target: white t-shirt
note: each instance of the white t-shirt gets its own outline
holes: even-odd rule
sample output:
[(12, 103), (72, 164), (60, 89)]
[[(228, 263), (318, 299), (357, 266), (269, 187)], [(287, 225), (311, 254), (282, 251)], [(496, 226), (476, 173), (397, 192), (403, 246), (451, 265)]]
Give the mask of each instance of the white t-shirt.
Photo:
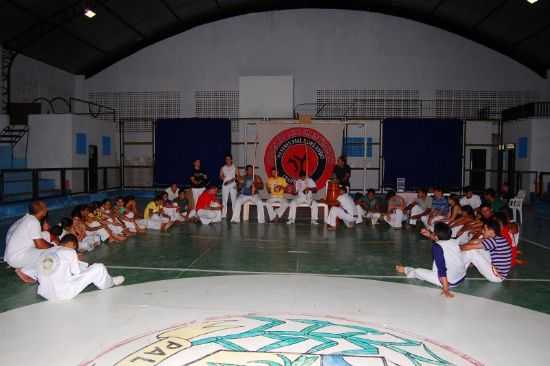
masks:
[(481, 205), (481, 200), (479, 196), (474, 194), (473, 194), (471, 198), (467, 198), (466, 196), (462, 197), (459, 202), (461, 206), (465, 206), (467, 205), (471, 206), (474, 210), (480, 207)]
[(355, 216), (357, 215), (357, 209), (355, 203), (353, 199), (350, 195), (346, 193), (347, 194), (341, 194), (337, 199), (340, 204), (340, 207), (344, 209), (347, 213), (352, 215)]
[(53, 247), (43, 251), (38, 261), (37, 270), (38, 274), (37, 278), (39, 283), (38, 290), (38, 294), (43, 297), (50, 300), (60, 300), (72, 298), (75, 292), (72, 286), (76, 285), (73, 280), (73, 276), (80, 274), (81, 268), (76, 251), (65, 247), (57, 246), (59, 247)]
[(12, 267), (18, 268), (24, 260), (25, 253), (31, 250), (36, 249), (34, 240), (42, 238), (41, 233), (41, 226), (39, 220), (34, 216), (30, 214), (27, 214), (19, 219), (10, 227), (6, 236), (6, 246), (4, 256), (4, 260)]
[(298, 196), (298, 200), (301, 201), (306, 202), (310, 202), (312, 199), (312, 194), (311, 190), (305, 194), (304, 191), (307, 188), (312, 189), (316, 188), (316, 184), (314, 180), (308, 177), (309, 178), (305, 178), (305, 180), (299, 179), (295, 181), (295, 186)]
[[(230, 181), (232, 179), (236, 178), (236, 167), (233, 165), (229, 166), (225, 165), (221, 168), (221, 171), (224, 177), (223, 183)], [(226, 187), (229, 187), (235, 184), (235, 182), (232, 183), (227, 185)]]
[(173, 191), (171, 187), (168, 187), (165, 191), (168, 195), (168, 200), (173, 201), (178, 199), (179, 195), (179, 188), (177, 188), (175, 192)]

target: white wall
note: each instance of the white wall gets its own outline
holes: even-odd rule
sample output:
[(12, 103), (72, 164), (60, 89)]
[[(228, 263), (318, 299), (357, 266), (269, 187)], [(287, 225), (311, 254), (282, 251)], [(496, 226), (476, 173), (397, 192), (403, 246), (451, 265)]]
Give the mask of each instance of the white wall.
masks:
[(12, 67), (10, 80), (11, 84), (11, 102), (31, 102), (38, 97), (43, 97), (50, 99), (58, 96), (67, 98), (74, 95), (75, 89), (75, 75), (69, 73), (28, 57), (19, 54), (15, 59)]
[(238, 90), (239, 75), (292, 75), (294, 79), (294, 103), (311, 102), (314, 98), (314, 90), (323, 88), (362, 89), (419, 89), (422, 98), (431, 99), (436, 89), (489, 90), (533, 90), (547, 96), (550, 83), (530, 70), (497, 52), (448, 32), (406, 19), (368, 12), (308, 9), (268, 12), (241, 16), (203, 25), (146, 48), (108, 68), (99, 74), (85, 81), (81, 91), (141, 91), (174, 90), (183, 92), (183, 116), (194, 116), (194, 91), (199, 90)]
[[(496, 162), (498, 153), (496, 147), (484, 146), (485, 145), (489, 145), (494, 143), (492, 138), (493, 134), (498, 134), (498, 126), (497, 122), (477, 121), (466, 121), (466, 135), (464, 143), (467, 144), (475, 144), (479, 146), (466, 146), (464, 162), (466, 169), (471, 169), (471, 164), (470, 160), (471, 150), (478, 149), (482, 149), (486, 151), (486, 169), (497, 169), (497, 165)], [(485, 177), (486, 187), (496, 187), (497, 183), (497, 174), (488, 172)], [(466, 171), (464, 179), (465, 185), (469, 185), (470, 179), (470, 173)]]

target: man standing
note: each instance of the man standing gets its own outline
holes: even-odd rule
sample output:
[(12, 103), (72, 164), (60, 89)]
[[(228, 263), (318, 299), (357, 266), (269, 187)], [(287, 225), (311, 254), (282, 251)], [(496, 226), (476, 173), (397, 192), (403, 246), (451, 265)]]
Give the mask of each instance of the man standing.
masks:
[(306, 175), (305, 171), (301, 171), (300, 174), (299, 179), (295, 181), (295, 190), (298, 197), (291, 200), (290, 205), (289, 214), (287, 224), (293, 224), (295, 223), (297, 207), (303, 204), (310, 206), (311, 210), (311, 223), (314, 225), (318, 225), (318, 206), (317, 202), (313, 199), (312, 195), (317, 192), (317, 187), (315, 181)]
[(221, 222), (222, 218), (221, 215), (222, 206), (217, 200), (217, 194), (218, 188), (212, 185), (207, 188), (207, 190), (201, 194), (197, 202), (196, 208), (198, 217), (203, 225), (208, 225), (208, 224)]
[(222, 204), (223, 206), (221, 214), (222, 219), (226, 218), (227, 214), (228, 201), (231, 197), (231, 206), (233, 212), (237, 197), (237, 182), (239, 178), (239, 173), (237, 168), (233, 163), (232, 156), (228, 154), (225, 157), (225, 163), (220, 170), (219, 176), (222, 181)]
[(264, 212), (264, 204), (257, 194), (257, 191), (263, 189), (263, 183), (260, 177), (254, 174), (253, 167), (250, 165), (246, 165), (246, 174), (241, 185), (241, 190), (235, 204), (231, 222), (236, 223), (240, 223), (240, 216), (242, 207), (245, 203), (250, 202), (256, 205), (257, 211), (258, 223), (265, 223)]
[(359, 224), (362, 222), (362, 218), (357, 212), (357, 207), (352, 197), (346, 192), (345, 187), (340, 187), (340, 194), (337, 199), (339, 206), (332, 207), (329, 212), (328, 219), (328, 230), (336, 230), (336, 225), (337, 219), (341, 219), (345, 224), (349, 228), (353, 227), (353, 224)]
[(350, 186), (351, 168), (347, 163), (347, 158), (344, 156), (340, 156), (338, 159), (333, 171), (333, 175), (337, 180), (340, 185), (345, 187), (346, 191), (349, 191)]
[[(277, 167), (273, 166), (271, 173), (271, 177), (268, 178), (266, 186), (268, 192), (272, 195), (267, 201), (267, 208), (269, 220), (273, 222), (282, 217), (288, 207), (288, 200), (284, 198), (285, 190), (288, 184), (285, 178), (278, 175)], [(278, 203), (279, 207), (275, 212), (273, 205)]]
[[(12, 267), (16, 269), (16, 273), (20, 277), (22, 281), (29, 283), (36, 279), (36, 266), (43, 249), (47, 249), (51, 246), (41, 237), (41, 221), (46, 218), (48, 211), (46, 204), (42, 201), (33, 201), (29, 207), (29, 212), (24, 216), (11, 225), (7, 233), (6, 240), (6, 246), (4, 256), (4, 260)], [(26, 268), (25, 272), (27, 276), (20, 270)]]
[[(192, 172), (190, 178), (190, 183), (192, 192), (193, 200), (193, 208), (194, 208), (200, 195), (204, 192), (208, 183), (208, 177), (206, 173), (202, 170), (201, 165), (201, 160), (197, 159), (193, 161), (193, 165)], [(194, 217), (197, 212), (193, 209), (190, 213), (190, 217)]]

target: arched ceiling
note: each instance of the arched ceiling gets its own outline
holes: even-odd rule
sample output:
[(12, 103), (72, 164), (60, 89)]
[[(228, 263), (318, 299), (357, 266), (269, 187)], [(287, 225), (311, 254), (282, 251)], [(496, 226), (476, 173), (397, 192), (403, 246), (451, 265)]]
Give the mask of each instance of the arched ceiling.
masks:
[[(532, 5), (526, 0), (286, 0), (81, 0), (0, 0), (0, 45), (75, 74), (94, 75), (110, 65), (153, 43), (203, 24), (226, 18), (249, 13), (274, 10), (311, 8), (356, 10), (376, 12), (407, 18), (444, 29), (470, 39), (504, 54), (528, 67), (543, 77), (550, 68), (550, 0), (540, 0)], [(83, 15), (83, 9), (88, 3), (98, 15), (91, 20)]]

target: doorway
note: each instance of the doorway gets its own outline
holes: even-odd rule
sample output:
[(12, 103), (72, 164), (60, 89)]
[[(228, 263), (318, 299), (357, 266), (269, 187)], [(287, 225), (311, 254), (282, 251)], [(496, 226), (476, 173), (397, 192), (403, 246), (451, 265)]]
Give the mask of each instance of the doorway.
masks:
[(486, 181), (486, 149), (471, 149), (470, 152), (470, 180), (469, 185), (475, 190), (481, 191), (485, 189)]

